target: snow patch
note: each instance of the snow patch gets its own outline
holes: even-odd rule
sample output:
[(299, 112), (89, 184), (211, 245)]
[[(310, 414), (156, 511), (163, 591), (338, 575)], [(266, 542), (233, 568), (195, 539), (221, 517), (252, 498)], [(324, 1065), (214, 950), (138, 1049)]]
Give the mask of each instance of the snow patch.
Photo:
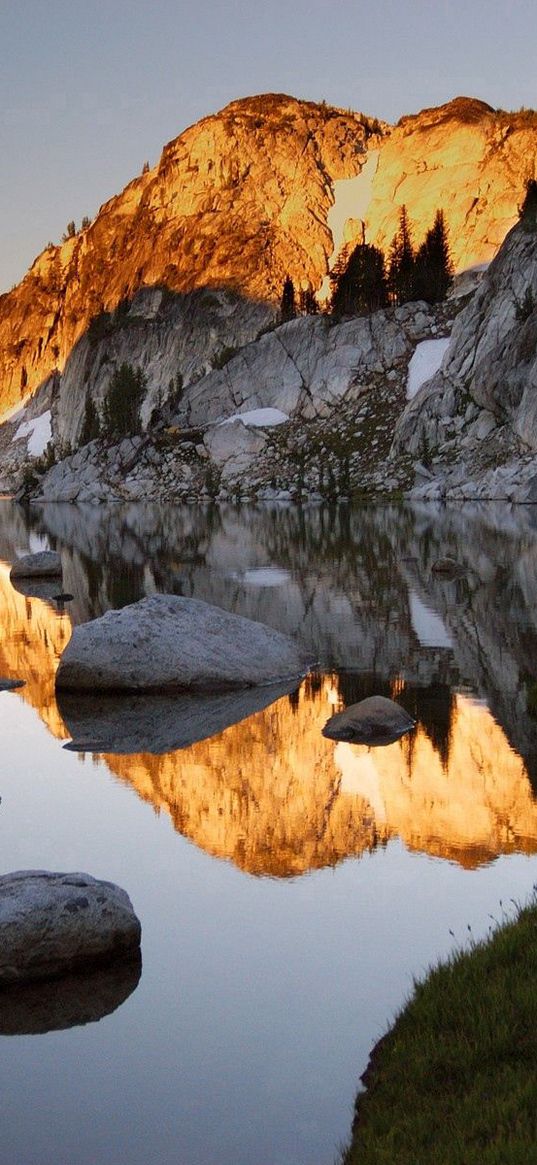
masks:
[(409, 598), (411, 623), (421, 645), (429, 647), (453, 648), (453, 641), (441, 617), (435, 612), (425, 605), (414, 591), (409, 591)]
[(450, 343), (450, 336), (439, 339), (425, 340), (418, 344), (410, 361), (408, 369), (407, 390), (406, 395), (408, 400), (412, 400), (424, 383), (430, 379), (440, 368), (445, 353)]
[(262, 408), (232, 415), (219, 423), (220, 427), (238, 421), (242, 422), (245, 426), (260, 427), (270, 427), (284, 423), (290, 419), (289, 415), (276, 408)]
[(23, 422), (18, 428), (15, 434), (15, 439), (24, 438), (28, 438), (28, 454), (34, 457), (39, 457), (44, 453), (48, 444), (52, 437), (51, 422), (51, 411), (49, 409), (40, 416), (29, 421)]

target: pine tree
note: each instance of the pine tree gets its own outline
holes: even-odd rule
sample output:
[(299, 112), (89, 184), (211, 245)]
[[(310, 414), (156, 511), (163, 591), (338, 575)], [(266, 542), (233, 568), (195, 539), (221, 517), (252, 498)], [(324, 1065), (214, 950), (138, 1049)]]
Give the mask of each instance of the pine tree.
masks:
[(450, 254), (445, 220), (443, 211), (439, 209), (436, 214), (433, 226), (427, 233), (425, 240), (418, 250), (415, 261), (414, 282), (414, 299), (422, 299), (429, 303), (441, 302), (445, 298), (453, 277), (453, 267)]
[(80, 436), (80, 446), (82, 447), (99, 436), (100, 432), (100, 421), (96, 407), (92, 397), (88, 394), (85, 405), (85, 410), (83, 424)]
[(352, 252), (344, 269), (333, 273), (333, 291), (331, 303), (331, 313), (338, 317), (348, 315), (373, 312), (388, 305), (388, 289), (384, 258), (380, 249), (368, 244), (358, 244)]
[(389, 257), (388, 282), (391, 301), (398, 305), (408, 302), (414, 298), (414, 271), (415, 263), (411, 232), (406, 206), (402, 205), (400, 209), (398, 230), (392, 242)]
[(300, 292), (300, 312), (304, 315), (316, 315), (320, 311), (313, 291), (310, 286), (309, 288)]
[(527, 179), (526, 188), (524, 200), (519, 212), (520, 219), (523, 225), (526, 230), (535, 230), (537, 226), (537, 181), (534, 179)]
[(280, 309), (280, 315), (282, 324), (283, 323), (296, 317), (296, 308), (295, 291), (293, 282), (289, 275), (287, 275), (284, 282), (282, 293)]

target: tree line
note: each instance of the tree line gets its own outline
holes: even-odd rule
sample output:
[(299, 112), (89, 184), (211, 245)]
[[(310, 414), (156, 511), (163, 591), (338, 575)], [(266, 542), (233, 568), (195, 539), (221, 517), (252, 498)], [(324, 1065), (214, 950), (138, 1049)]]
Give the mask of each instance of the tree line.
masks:
[[(391, 305), (398, 306), (410, 301), (422, 300), (428, 303), (441, 302), (445, 297), (454, 277), (444, 213), (441, 209), (437, 210), (433, 224), (419, 247), (414, 247), (411, 228), (406, 207), (402, 206), (399, 213), (399, 224), (386, 259), (381, 249), (370, 244), (360, 243), (337, 263), (331, 275), (332, 291), (327, 312), (337, 318), (373, 312)], [(313, 292), (303, 292), (298, 302), (292, 280), (287, 276), (283, 287), (280, 316), (283, 323), (299, 314), (312, 314), (319, 310)]]

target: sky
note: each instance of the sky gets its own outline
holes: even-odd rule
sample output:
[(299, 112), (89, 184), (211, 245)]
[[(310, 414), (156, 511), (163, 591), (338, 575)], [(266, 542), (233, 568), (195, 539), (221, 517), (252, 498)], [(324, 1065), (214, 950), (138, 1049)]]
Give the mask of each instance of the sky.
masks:
[(239, 97), (265, 92), (281, 92), (357, 110), (390, 121), (461, 94), (475, 96), (506, 109), (537, 106), (537, 4), (532, 0), (384, 0), (202, 0), (7, 0), (0, 0), (0, 290), (9, 290), (49, 241), (58, 242), (69, 221), (94, 216), (100, 205), (140, 172), (144, 162), (156, 163), (163, 145), (192, 123)]

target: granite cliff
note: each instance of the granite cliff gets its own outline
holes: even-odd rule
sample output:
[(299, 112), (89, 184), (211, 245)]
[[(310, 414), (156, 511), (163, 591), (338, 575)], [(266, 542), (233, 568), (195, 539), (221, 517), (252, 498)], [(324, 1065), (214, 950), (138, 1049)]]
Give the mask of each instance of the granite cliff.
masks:
[(533, 503), (537, 496), (537, 217), (531, 209), (509, 234), (472, 299), (455, 321), (450, 343), (438, 372), (423, 386), (404, 411), (397, 424), (392, 452), (394, 462), (409, 451), (418, 461), (414, 494), (421, 497), (460, 500), (470, 498), (490, 498)]
[[(101, 396), (112, 367), (122, 361), (139, 362), (148, 375), (147, 423), (155, 401), (162, 403), (172, 383), (193, 383), (227, 352), (252, 340), (274, 320), (285, 275), (290, 274), (297, 289), (321, 291), (329, 270), (346, 244), (365, 238), (386, 248), (395, 232), (399, 205), (406, 202), (416, 241), (421, 241), (439, 205), (445, 209), (455, 264), (458, 270), (489, 261), (516, 217), (525, 178), (534, 171), (537, 136), (537, 118), (532, 112), (508, 114), (464, 97), (408, 118), (392, 128), (358, 114), (279, 95), (267, 95), (238, 101), (193, 126), (166, 146), (156, 167), (139, 176), (101, 208), (93, 222), (60, 245), (46, 247), (19, 286), (0, 298), (0, 408), (3, 414), (21, 405), (42, 385), (55, 394), (65, 381), (65, 402), (80, 420), (86, 394)], [(66, 439), (60, 422), (57, 441)]]

